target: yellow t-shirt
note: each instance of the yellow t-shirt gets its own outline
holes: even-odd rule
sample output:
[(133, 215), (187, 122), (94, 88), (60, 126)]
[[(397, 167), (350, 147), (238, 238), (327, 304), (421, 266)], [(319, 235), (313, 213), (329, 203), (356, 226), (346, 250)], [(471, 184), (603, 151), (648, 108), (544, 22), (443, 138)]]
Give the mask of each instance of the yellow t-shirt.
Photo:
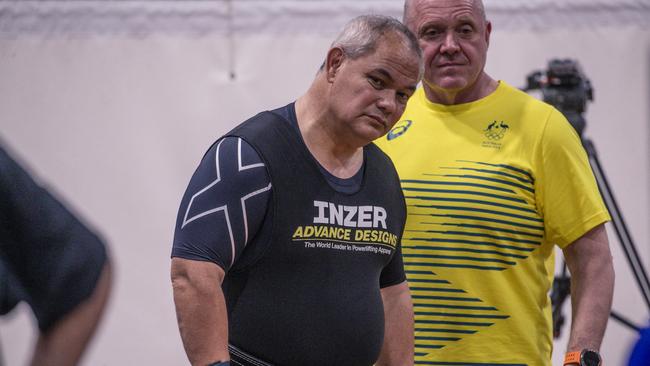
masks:
[(415, 307), (416, 365), (550, 365), (552, 346), (551, 302), (548, 296), (554, 273), (554, 243), (563, 248), (594, 227), (610, 219), (599, 192), (585, 152), (578, 136), (562, 114), (552, 107), (502, 82), (492, 94), (475, 102), (450, 106), (430, 103), (420, 87), (410, 100), (402, 118), (390, 133), (376, 142), (393, 160), (399, 175), (409, 211), (402, 244), (405, 267)]

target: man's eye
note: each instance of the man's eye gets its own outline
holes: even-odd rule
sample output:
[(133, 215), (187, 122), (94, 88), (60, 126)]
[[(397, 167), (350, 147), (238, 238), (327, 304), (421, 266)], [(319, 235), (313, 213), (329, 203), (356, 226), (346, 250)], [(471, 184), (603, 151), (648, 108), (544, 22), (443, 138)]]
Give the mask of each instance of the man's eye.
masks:
[(406, 93), (398, 92), (397, 94), (397, 98), (400, 103), (402, 104), (406, 104), (408, 100), (410, 97), (411, 96)]
[(369, 76), (368, 79), (369, 82), (374, 88), (379, 89), (383, 87), (383, 83), (382, 80), (372, 76)]
[(428, 29), (423, 32), (422, 33), (423, 37), (428, 38), (434, 37), (439, 35), (440, 33), (440, 31), (436, 29)]
[(459, 33), (460, 33), (463, 35), (469, 35), (473, 34), (474, 30), (471, 26), (464, 26), (459, 29)]

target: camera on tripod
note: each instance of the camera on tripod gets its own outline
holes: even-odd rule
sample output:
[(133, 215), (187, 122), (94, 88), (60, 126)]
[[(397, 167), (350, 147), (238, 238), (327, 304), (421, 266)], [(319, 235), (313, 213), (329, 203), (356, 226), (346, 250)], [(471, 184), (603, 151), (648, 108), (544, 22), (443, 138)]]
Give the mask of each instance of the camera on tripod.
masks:
[(587, 122), (582, 115), (586, 109), (587, 101), (593, 101), (593, 91), (590, 80), (584, 75), (577, 61), (569, 59), (553, 59), (548, 62), (548, 67), (546, 71), (534, 71), (527, 76), (527, 85), (524, 89), (525, 91), (534, 90), (541, 90), (544, 101), (552, 105), (560, 111), (568, 120), (581, 137)]

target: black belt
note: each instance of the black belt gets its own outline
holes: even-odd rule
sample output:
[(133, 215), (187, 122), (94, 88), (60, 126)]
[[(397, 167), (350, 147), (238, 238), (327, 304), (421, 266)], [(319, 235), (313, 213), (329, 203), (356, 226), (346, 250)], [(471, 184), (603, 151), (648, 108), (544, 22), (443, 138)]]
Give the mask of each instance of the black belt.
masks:
[(228, 348), (230, 355), (230, 361), (233, 366), (274, 366), (271, 364), (263, 361), (253, 356), (230, 344), (229, 343)]

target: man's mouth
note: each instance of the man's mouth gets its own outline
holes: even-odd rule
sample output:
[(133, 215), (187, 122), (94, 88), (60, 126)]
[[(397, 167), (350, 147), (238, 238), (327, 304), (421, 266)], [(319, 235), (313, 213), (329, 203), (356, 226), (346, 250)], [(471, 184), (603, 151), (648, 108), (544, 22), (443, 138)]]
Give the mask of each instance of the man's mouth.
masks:
[(386, 129), (386, 121), (380, 117), (375, 115), (367, 114), (366, 115), (367, 117), (375, 121), (382, 126), (383, 129)]
[(464, 66), (463, 64), (459, 63), (440, 63), (442, 64), (438, 64), (437, 67), (455, 67)]

